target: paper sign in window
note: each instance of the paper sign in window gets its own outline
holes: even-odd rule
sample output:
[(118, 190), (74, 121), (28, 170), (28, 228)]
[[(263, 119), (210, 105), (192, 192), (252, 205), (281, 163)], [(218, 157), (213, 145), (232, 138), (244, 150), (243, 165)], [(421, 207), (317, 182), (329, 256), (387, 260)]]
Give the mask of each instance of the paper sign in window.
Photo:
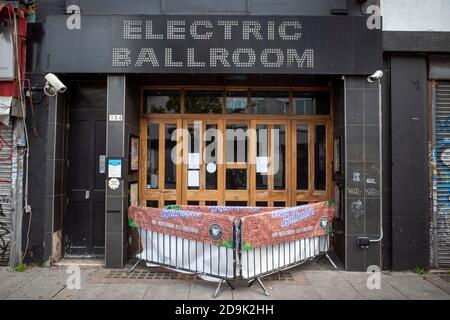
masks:
[(198, 153), (189, 153), (188, 156), (188, 169), (199, 169), (200, 165), (200, 154)]
[(188, 170), (188, 187), (199, 187), (199, 170)]
[(267, 174), (268, 172), (268, 157), (257, 157), (256, 160), (256, 172), (258, 173), (262, 173)]

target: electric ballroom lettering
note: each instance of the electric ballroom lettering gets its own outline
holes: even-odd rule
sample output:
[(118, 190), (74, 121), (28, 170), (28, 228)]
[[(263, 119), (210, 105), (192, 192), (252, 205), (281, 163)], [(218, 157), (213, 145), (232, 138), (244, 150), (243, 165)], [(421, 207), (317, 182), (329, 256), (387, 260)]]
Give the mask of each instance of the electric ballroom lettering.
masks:
[[(263, 23), (255, 20), (248, 21), (228, 20), (211, 21), (207, 20), (198, 20), (188, 23), (184, 20), (166, 20), (164, 28), (150, 20), (123, 20), (123, 40), (130, 40), (148, 41), (149, 47), (136, 48), (133, 46), (112, 48), (112, 67), (129, 67), (176, 68), (251, 68), (255, 66), (261, 66), (265, 68), (280, 68), (284, 67), (303, 68), (314, 68), (315, 52), (312, 48), (299, 49), (298, 46), (302, 38), (302, 24), (298, 21), (284, 21), (276, 23), (275, 21), (267, 21)], [(210, 47), (197, 43), (197, 47), (192, 43), (198, 41), (208, 41), (215, 44), (219, 43), (230, 44), (226, 47)], [(280, 47), (261, 48), (253, 42), (261, 40)], [(161, 40), (165, 40), (165, 47), (155, 46)], [(171, 47), (166, 43), (174, 44), (173, 40), (181, 42)], [(161, 29), (157, 32), (153, 29), (156, 24)], [(242, 46), (248, 40), (248, 45)], [(240, 47), (235, 46), (238, 41)]]

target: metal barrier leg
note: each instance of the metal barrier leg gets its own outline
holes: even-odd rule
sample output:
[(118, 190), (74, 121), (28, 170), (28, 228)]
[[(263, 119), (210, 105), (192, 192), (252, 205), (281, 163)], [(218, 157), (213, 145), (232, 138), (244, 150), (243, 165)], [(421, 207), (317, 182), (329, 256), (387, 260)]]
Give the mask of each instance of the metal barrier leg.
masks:
[(220, 292), (221, 287), (225, 280), (223, 279), (222, 278), (218, 285), (212, 297), (212, 298), (216, 298)]
[(127, 272), (127, 273), (131, 273), (140, 263), (144, 261), (145, 260), (139, 259), (138, 260)]
[(265, 295), (268, 296), (269, 296), (269, 293), (259, 277), (257, 277), (253, 279), (248, 282), (248, 286), (250, 287), (256, 282), (260, 285), (263, 290)]
[(326, 251), (325, 254), (324, 254), (327, 259), (334, 268), (337, 269), (337, 266), (328, 254)]
[(216, 298), (221, 292), (222, 285), (225, 283), (229, 285), (231, 289), (232, 290), (236, 290), (235, 286), (228, 280), (226, 279), (221, 279), (221, 281), (219, 282), (217, 287), (212, 297), (212, 298)]
[(266, 288), (258, 276), (256, 279), (256, 280), (260, 285), (263, 290), (265, 295), (268, 296), (269, 296), (269, 293)]

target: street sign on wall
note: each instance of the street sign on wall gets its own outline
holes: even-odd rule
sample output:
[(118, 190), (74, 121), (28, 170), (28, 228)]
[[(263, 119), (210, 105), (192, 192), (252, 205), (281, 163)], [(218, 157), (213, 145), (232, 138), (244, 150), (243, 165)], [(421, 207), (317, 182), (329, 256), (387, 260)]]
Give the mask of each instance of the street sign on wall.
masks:
[(48, 16), (45, 28), (48, 56), (47, 61), (48, 71), (71, 73), (101, 72), (106, 73), (272, 73), (295, 74), (370, 74), (382, 66), (382, 53), (381, 30), (371, 30), (366, 27), (366, 17), (304, 16), (171, 16), (167, 15), (145, 16), (81, 15), (81, 28), (69, 30), (66, 26), (67, 16)]

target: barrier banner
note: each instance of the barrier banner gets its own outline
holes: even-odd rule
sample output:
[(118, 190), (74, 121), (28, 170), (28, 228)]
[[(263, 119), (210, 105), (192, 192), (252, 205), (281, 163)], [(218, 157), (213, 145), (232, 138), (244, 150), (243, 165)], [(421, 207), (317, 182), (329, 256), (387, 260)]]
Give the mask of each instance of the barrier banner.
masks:
[(189, 206), (171, 206), (167, 208), (152, 208), (146, 207), (130, 206), (128, 212), (129, 226), (136, 228), (143, 228), (148, 230), (207, 243), (230, 248), (233, 247), (233, 221), (235, 217), (231, 215), (226, 215), (216, 214), (206, 210), (203, 211), (190, 209)]
[(241, 218), (242, 222), (241, 237), (243, 251), (244, 250), (297, 240), (307, 238), (325, 235), (331, 231), (331, 223), (334, 216), (335, 210), (331, 202), (327, 201), (312, 204), (289, 208), (284, 208), (280, 209), (274, 208), (270, 211), (252, 215), (248, 215)]

